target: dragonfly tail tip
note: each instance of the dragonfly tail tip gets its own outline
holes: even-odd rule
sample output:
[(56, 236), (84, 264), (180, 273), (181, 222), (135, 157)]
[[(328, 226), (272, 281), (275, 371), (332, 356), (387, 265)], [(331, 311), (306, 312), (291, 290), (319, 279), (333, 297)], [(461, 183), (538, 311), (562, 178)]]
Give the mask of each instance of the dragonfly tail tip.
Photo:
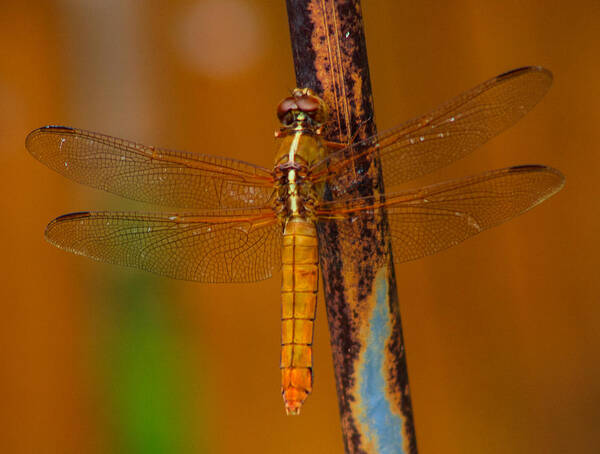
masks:
[(301, 404), (302, 403), (296, 402), (286, 402), (285, 407), (286, 414), (287, 416), (298, 415), (300, 414)]

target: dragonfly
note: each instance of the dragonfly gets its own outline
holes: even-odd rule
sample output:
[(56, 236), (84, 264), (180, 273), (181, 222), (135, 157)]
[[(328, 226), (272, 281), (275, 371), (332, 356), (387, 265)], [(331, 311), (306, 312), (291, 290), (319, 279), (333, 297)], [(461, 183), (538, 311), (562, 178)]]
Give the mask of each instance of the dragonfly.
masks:
[[(328, 142), (323, 138), (329, 119), (327, 105), (313, 90), (297, 88), (276, 107), (281, 126), (274, 136), (280, 141), (272, 169), (229, 158), (164, 149), (71, 127), (47, 126), (32, 131), (26, 138), (26, 147), (37, 160), (72, 180), (131, 199), (170, 207), (174, 211), (161, 213), (137, 212), (82, 211), (59, 216), (48, 224), (44, 237), (58, 248), (104, 262), (133, 267), (174, 278), (209, 283), (246, 283), (264, 280), (281, 270), (281, 390), (287, 415), (296, 415), (313, 388), (312, 345), (318, 286), (319, 254), (317, 227), (324, 223), (349, 223), (372, 215), (377, 210), (386, 210), (389, 226), (388, 237), (394, 264), (433, 254), (529, 210), (563, 188), (564, 176), (556, 169), (539, 165), (515, 166), (411, 190), (358, 197), (353, 189), (365, 181), (357, 163), (379, 161), (386, 189), (436, 170), (463, 157), (517, 121), (543, 97), (552, 83), (552, 73), (541, 67), (523, 67), (499, 75), (445, 103), (429, 113), (367, 139), (344, 145)], [(349, 229), (340, 229), (340, 240), (354, 245), (362, 240)], [(331, 189), (325, 198), (325, 187)]]

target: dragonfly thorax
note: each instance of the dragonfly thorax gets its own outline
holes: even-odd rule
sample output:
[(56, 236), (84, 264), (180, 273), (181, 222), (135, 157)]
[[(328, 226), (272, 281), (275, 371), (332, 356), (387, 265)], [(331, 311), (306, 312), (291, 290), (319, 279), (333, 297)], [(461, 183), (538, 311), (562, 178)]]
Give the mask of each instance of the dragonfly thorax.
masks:
[(276, 202), (276, 211), (281, 220), (298, 216), (313, 219), (315, 202), (318, 195), (311, 181), (307, 178), (311, 165), (323, 159), (324, 155), (324, 147), (320, 136), (309, 128), (301, 128), (290, 134), (280, 136), (281, 143), (275, 159), (274, 173), (276, 178), (278, 195)]
[(301, 217), (309, 219), (313, 219), (316, 200), (316, 193), (312, 184), (306, 179), (307, 171), (307, 166), (295, 161), (288, 161), (277, 166), (276, 171), (278, 175), (277, 190), (278, 195), (275, 201), (275, 209), (281, 221), (294, 217)]

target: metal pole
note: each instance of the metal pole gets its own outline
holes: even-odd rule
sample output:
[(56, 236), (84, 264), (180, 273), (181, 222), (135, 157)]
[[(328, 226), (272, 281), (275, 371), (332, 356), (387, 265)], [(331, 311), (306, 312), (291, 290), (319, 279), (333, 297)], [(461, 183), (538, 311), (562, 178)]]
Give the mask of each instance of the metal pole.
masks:
[[(347, 453), (391, 454), (404, 453), (416, 454), (417, 450), (395, 276), (387, 234), (388, 226), (385, 212), (381, 211), (352, 225), (344, 225), (342, 229), (357, 229), (363, 241), (350, 247), (340, 239), (340, 224), (326, 223), (319, 228), (319, 246), (343, 437)], [(359, 0), (287, 0), (287, 6), (297, 83), (298, 87), (308, 87), (320, 94), (330, 107), (332, 120), (325, 133), (326, 140), (345, 144), (365, 138), (377, 132), (373, 117), (373, 104), (361, 10)], [(379, 163), (365, 161), (357, 164), (357, 171), (368, 173), (369, 177), (354, 193), (361, 196), (384, 194)], [(385, 260), (373, 260), (381, 256)]]

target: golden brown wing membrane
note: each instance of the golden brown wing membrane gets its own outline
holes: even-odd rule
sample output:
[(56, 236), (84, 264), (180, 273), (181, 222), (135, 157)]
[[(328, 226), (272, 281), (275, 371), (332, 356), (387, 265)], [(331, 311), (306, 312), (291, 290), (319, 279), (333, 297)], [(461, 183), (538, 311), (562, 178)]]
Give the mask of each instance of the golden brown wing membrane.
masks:
[(399, 263), (430, 255), (461, 242), (477, 233), (504, 222), (532, 208), (560, 190), (564, 183), (564, 177), (559, 171), (545, 166), (519, 166), (489, 172), (479, 175), (426, 187), (418, 190), (386, 195), (385, 202), (371, 197), (352, 199), (345, 201), (323, 203), (317, 211), (322, 222), (338, 222), (339, 240), (355, 243), (360, 240), (359, 233), (352, 229), (352, 220), (364, 215), (372, 216), (375, 210), (382, 208), (386, 210), (392, 243), (394, 262)]
[(552, 74), (542, 67), (527, 67), (514, 70), (493, 78), (445, 103), (428, 114), (410, 121), (399, 127), (371, 138), (328, 156), (325, 160), (315, 165), (312, 170), (312, 181), (317, 182), (327, 181), (338, 193), (344, 193), (344, 184), (356, 177), (354, 167), (357, 159), (380, 158), (385, 186), (388, 190), (393, 186), (432, 172), (465, 156), (487, 141), (515, 123), (538, 103), (548, 90), (552, 82)]
[(137, 268), (174, 278), (210, 283), (237, 282), (253, 282), (271, 277), (273, 270), (280, 269), (282, 232), (281, 226), (271, 213), (260, 210), (234, 210), (213, 215), (209, 212), (185, 215), (117, 212), (83, 212), (67, 214), (52, 221), (46, 229), (46, 237), (50, 243), (64, 250), (105, 262)]
[(26, 139), (26, 147), (34, 157), (55, 171), (80, 183), (131, 199), (173, 207), (206, 209), (262, 207), (266, 205), (273, 193), (273, 178), (271, 172), (258, 166), (231, 159), (151, 147), (97, 133), (66, 127), (48, 126), (32, 131)]

